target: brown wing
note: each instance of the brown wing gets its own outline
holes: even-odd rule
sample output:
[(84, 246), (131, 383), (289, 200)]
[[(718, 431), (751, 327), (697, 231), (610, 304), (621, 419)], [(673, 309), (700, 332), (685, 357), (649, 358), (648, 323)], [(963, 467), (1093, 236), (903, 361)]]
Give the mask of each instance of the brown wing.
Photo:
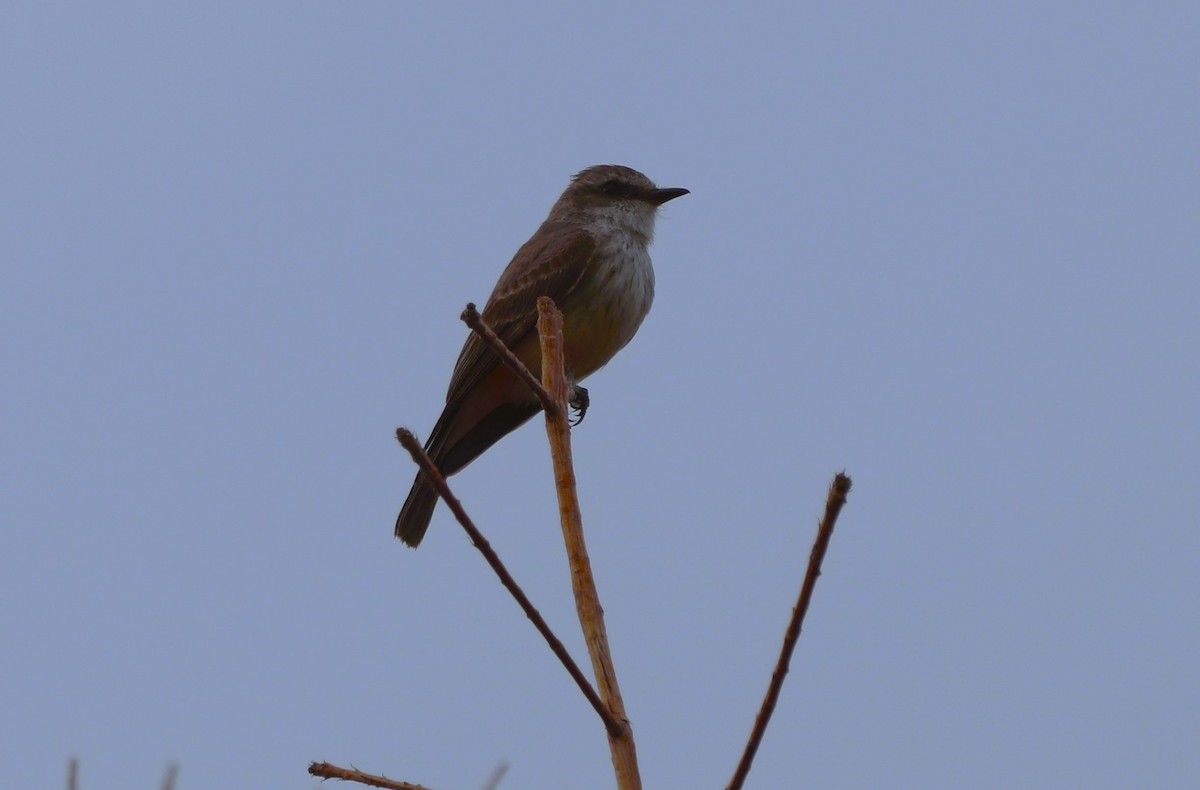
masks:
[[(561, 307), (578, 285), (592, 264), (596, 246), (595, 238), (575, 225), (551, 225), (547, 223), (518, 251), (501, 276), (481, 315), (507, 347), (514, 348), (530, 333), (536, 331), (536, 297), (549, 296)], [(470, 392), (475, 384), (501, 362), (473, 331), (458, 357), (447, 395), (447, 409)]]

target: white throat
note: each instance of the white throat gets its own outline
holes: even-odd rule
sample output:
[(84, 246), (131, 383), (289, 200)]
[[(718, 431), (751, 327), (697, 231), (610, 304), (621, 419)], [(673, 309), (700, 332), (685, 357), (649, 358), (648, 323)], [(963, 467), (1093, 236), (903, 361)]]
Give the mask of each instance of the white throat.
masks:
[(656, 211), (654, 207), (640, 201), (628, 201), (591, 209), (585, 213), (599, 234), (606, 235), (614, 233), (634, 235), (642, 245), (648, 247), (653, 240)]

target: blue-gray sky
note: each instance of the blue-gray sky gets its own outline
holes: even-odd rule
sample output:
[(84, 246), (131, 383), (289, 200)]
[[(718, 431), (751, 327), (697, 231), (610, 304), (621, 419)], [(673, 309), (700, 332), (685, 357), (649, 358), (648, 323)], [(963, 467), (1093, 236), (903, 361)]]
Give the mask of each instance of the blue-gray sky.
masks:
[[(655, 247), (658, 301), (634, 343), (589, 382), (593, 408), (574, 440), (584, 519), (647, 787), (720, 787), (729, 778), (766, 685), (832, 473), (845, 468), (855, 482), (778, 709), (751, 776), (751, 787), (1182, 786), (1200, 782), (1200, 486), (1200, 92), (1200, 7), (1193, 3), (950, 3), (603, 5), (348, 3), (13, 3), (0, 30), (3, 148), (0, 158), (1, 519), (0, 698), (4, 781), (14, 787), (61, 787), (69, 756), (81, 759), (83, 789), (155, 787), (169, 761), (187, 788), (316, 787), (306, 763), (323, 759), (442, 788), (476, 788), (504, 760), (509, 788), (611, 787), (609, 756), (599, 721), (442, 507), (420, 551), (405, 550), (390, 532), (415, 470), (392, 436), (397, 424), (428, 434), (466, 331), (456, 317), (466, 301), (484, 301), (503, 266), (579, 168), (615, 161), (693, 193), (665, 207)], [(561, 550), (544, 430), (534, 421), (453, 480), (460, 497), (575, 654), (585, 662)]]

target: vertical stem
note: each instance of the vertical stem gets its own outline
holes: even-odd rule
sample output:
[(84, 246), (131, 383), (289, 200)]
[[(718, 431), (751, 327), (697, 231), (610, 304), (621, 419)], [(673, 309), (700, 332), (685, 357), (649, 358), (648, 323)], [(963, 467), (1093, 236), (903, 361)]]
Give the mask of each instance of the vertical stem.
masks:
[(619, 731), (608, 730), (608, 736), (618, 789), (623, 790), (640, 790), (641, 784), (637, 763), (635, 746), (616, 678), (598, 596), (585, 545), (572, 461), (568, 417), (568, 398), (563, 343), (563, 317), (550, 298), (538, 297), (538, 329), (541, 341), (543, 384), (558, 406), (554, 411), (546, 410), (546, 424), (554, 469), (561, 521), (579, 618), (595, 674), (598, 692), (616, 720), (625, 724)]

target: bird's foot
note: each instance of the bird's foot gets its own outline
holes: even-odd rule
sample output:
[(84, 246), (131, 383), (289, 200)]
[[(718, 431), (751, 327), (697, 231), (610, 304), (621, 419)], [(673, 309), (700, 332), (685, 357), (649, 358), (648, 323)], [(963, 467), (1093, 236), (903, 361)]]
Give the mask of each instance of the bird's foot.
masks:
[[(573, 383), (568, 400), (569, 412), (569, 424), (573, 426), (579, 425), (583, 420), (590, 403), (588, 389)], [(570, 412), (577, 412), (576, 416), (571, 416)]]

